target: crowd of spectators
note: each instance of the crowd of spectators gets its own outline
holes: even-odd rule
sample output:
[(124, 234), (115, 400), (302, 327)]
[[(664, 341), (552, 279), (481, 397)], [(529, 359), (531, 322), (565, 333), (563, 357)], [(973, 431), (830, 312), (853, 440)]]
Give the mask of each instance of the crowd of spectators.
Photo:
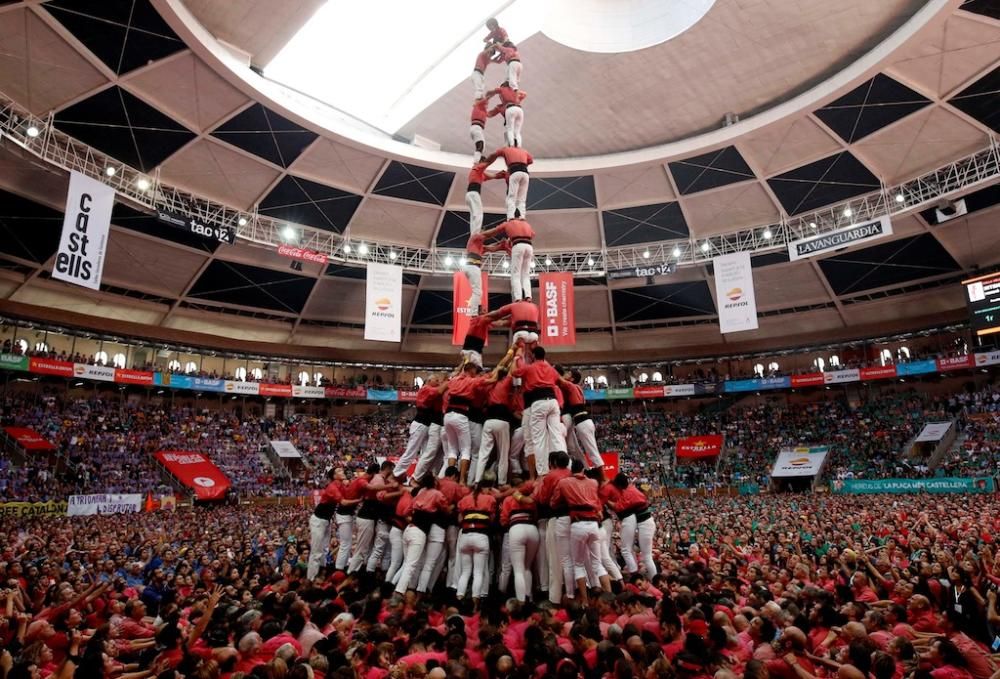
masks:
[(593, 606), (518, 603), (499, 591), (477, 612), (442, 588), (423, 598), (392, 599), (378, 577), (347, 575), (325, 566), (311, 583), (304, 576), (309, 553), (308, 508), (217, 506), (139, 514), (83, 517), (1, 517), (0, 679), (143, 677), (215, 679), (274, 678), (518, 678), (814, 679), (989, 679), (996, 676), (996, 593), (1000, 569), (993, 537), (1000, 528), (1000, 512), (993, 496), (847, 496), (788, 494), (736, 499), (685, 497), (655, 507), (657, 576), (634, 575), (618, 591), (597, 595)]

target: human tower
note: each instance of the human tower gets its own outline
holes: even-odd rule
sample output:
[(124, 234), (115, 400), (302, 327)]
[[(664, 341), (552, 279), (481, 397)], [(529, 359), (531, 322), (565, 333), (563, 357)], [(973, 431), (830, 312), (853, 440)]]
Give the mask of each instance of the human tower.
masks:
[[(607, 509), (618, 513), (627, 574), (639, 570), (632, 547), (637, 537), (647, 577), (656, 573), (652, 560), (653, 522), (645, 496), (622, 475), (605, 480), (593, 422), (588, 413), (579, 370), (552, 367), (539, 343), (539, 309), (532, 299), (530, 276), (535, 233), (525, 218), (531, 155), (522, 145), (525, 92), (519, 88), (523, 68), (518, 48), (493, 18), (473, 70), (474, 99), (469, 129), (474, 149), (466, 196), (471, 221), (462, 271), (473, 293), (467, 307), (473, 310), (461, 352), (461, 361), (447, 379), (432, 374), (418, 392), (406, 449), (396, 462), (375, 464), (348, 484), (343, 469), (336, 469), (311, 521), (315, 552), (320, 555), (334, 515), (341, 547), (334, 567), (375, 574), (387, 559), (386, 580), (393, 583), (397, 594), (430, 592), (444, 569), (446, 586), (479, 601), (489, 593), (491, 564), (501, 591), (513, 575), (515, 594), (522, 602), (537, 590), (555, 603), (578, 595), (586, 602), (589, 587), (608, 589), (623, 576), (610, 553), (613, 524)], [(482, 261), (486, 251), (510, 253), (512, 303), (490, 313), (482, 309)], [(506, 180), (506, 222), (483, 231), (482, 184), (489, 180)], [(493, 370), (484, 375), (482, 352), (491, 327), (508, 327), (513, 331), (511, 347)], [(505, 145), (485, 156), (485, 127), (490, 119), (503, 115)], [(485, 89), (489, 65), (503, 64), (506, 76), (496, 88)], [(319, 571), (320, 556), (310, 560), (310, 578)], [(504, 170), (490, 173), (489, 166), (502, 157)]]

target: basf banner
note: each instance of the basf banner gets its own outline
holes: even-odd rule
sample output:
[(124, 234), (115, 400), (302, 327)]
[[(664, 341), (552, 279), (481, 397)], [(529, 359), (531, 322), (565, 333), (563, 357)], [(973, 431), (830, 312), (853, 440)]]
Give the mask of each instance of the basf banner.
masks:
[(69, 495), (66, 516), (87, 516), (99, 514), (115, 514), (138, 513), (142, 511), (143, 505), (143, 496), (139, 494), (92, 494), (88, 495)]
[(395, 342), (401, 342), (402, 294), (402, 267), (376, 263), (369, 263), (367, 267), (366, 286), (366, 310), (364, 340)]
[(566, 272), (557, 273), (541, 273), (539, 277), (541, 328), (540, 343), (546, 346), (575, 345), (575, 315), (573, 274)]
[(302, 457), (294, 445), (289, 441), (279, 441), (273, 440), (270, 442), (272, 448), (279, 458), (290, 458), (297, 459)]
[(746, 251), (717, 257), (713, 259), (714, 275), (720, 326), (722, 334), (757, 329), (758, 324), (750, 253)]
[[(453, 330), (452, 345), (457, 346), (463, 346), (469, 325), (469, 319), (477, 314), (477, 309), (471, 309), (471, 298), (472, 292), (467, 276), (462, 272), (454, 272), (453, 277), (453, 303), (452, 322)], [(484, 270), (481, 275), (482, 295), (481, 306), (488, 310), (489, 291), (487, 274)]]
[(881, 218), (849, 226), (845, 228), (792, 242), (788, 244), (789, 259), (793, 261), (829, 252), (850, 246), (887, 236), (892, 234), (891, 220), (887, 216)]
[(224, 473), (210, 461), (208, 457), (200, 453), (181, 451), (159, 451), (153, 454), (157, 460), (165, 466), (167, 470), (185, 486), (193, 490), (199, 500), (211, 500), (222, 499), (231, 485)]
[(713, 435), (695, 436), (678, 439), (676, 445), (676, 458), (692, 459), (709, 458), (718, 456), (721, 452), (723, 444), (723, 439), (722, 435), (711, 434)]
[(930, 422), (925, 425), (920, 433), (914, 440), (916, 442), (936, 442), (941, 440), (951, 427), (951, 422)]
[(111, 187), (74, 171), (70, 175), (70, 180), (62, 232), (51, 278), (96, 290), (100, 288), (115, 192)]
[(793, 449), (781, 450), (772, 468), (771, 476), (776, 478), (795, 477), (807, 477), (816, 476), (821, 469), (829, 450), (826, 446), (818, 447), (800, 447)]

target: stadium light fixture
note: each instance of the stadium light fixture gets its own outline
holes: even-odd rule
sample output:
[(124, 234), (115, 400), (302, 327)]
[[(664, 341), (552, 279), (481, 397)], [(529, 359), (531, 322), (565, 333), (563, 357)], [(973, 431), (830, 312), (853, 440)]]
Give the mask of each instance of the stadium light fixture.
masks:
[(772, 231), (768, 228), (763, 231), (762, 235), (765, 240), (769, 240), (771, 239), (773, 235)]
[(368, 254), (369, 250), (368, 245), (362, 242), (358, 247), (358, 251), (360, 255), (364, 256)]
[(296, 232), (294, 228), (290, 226), (285, 226), (282, 230), (282, 236), (286, 241), (291, 242), (296, 240)]
[(242, 227), (247, 225), (248, 221), (245, 217), (240, 217), (238, 220), (238, 225)]
[(449, 254), (445, 259), (444, 261), (446, 266), (450, 267), (453, 263), (453, 257)]
[(817, 229), (817, 224), (814, 222), (810, 222), (809, 224), (810, 228), (815, 229)]
[(349, 244), (345, 243), (343, 247), (343, 251), (346, 255), (351, 253), (351, 248)]
[(398, 255), (397, 254), (395, 251), (390, 251), (389, 256), (390, 260), (396, 260)]
[(36, 138), (40, 135), (40, 131), (38, 127), (34, 125), (31, 125), (26, 129), (26, 133), (29, 138)]
[(672, 256), (675, 258), (680, 258), (681, 254), (681, 249), (677, 246), (675, 246), (672, 251)]
[(844, 217), (849, 218), (853, 216), (853, 210), (849, 207), (848, 207), (844, 209), (843, 214)]
[(141, 191), (146, 191), (150, 189), (151, 183), (148, 178), (144, 177), (137, 178), (136, 184), (137, 188)]
[(106, 176), (110, 177), (114, 177), (117, 173), (117, 169), (113, 166), (110, 166), (106, 167), (105, 172)]
[(595, 263), (594, 259), (591, 256), (587, 261), (588, 266), (589, 266), (593, 267)]
[(648, 249), (644, 251), (642, 255), (644, 259), (649, 259), (650, 257), (650, 252)]
[(546, 257), (545, 261), (545, 265), (547, 266), (551, 266), (553, 262), (551, 258), (547, 257)]
[(506, 270), (507, 269), (509, 269), (510, 263), (509, 265), (509, 261), (505, 260), (502, 263), (502, 268)]
[(904, 203), (905, 201), (905, 197), (902, 193), (898, 193), (895, 197), (896, 202), (899, 203)]
[(701, 248), (702, 252), (708, 252), (710, 248), (710, 242), (706, 241), (702, 243)]

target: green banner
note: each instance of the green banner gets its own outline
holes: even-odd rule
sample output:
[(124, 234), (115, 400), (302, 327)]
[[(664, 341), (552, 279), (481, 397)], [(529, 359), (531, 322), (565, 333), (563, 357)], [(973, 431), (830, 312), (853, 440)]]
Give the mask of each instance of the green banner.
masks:
[(616, 400), (631, 399), (635, 396), (633, 390), (630, 386), (625, 388), (610, 388), (606, 390), (608, 400)]
[(28, 371), (28, 357), (15, 354), (4, 353), (0, 355), (0, 369), (24, 371)]
[(755, 495), (760, 493), (760, 488), (759, 484), (755, 483), (741, 483), (738, 487), (738, 491), (740, 495)]
[(952, 477), (941, 477), (922, 479), (886, 479), (872, 480), (852, 479), (836, 480), (831, 482), (832, 493), (855, 494), (865, 494), (888, 493), (896, 494), (925, 492), (935, 494), (958, 493), (985, 493), (994, 491), (994, 480), (990, 477), (960, 478)]

